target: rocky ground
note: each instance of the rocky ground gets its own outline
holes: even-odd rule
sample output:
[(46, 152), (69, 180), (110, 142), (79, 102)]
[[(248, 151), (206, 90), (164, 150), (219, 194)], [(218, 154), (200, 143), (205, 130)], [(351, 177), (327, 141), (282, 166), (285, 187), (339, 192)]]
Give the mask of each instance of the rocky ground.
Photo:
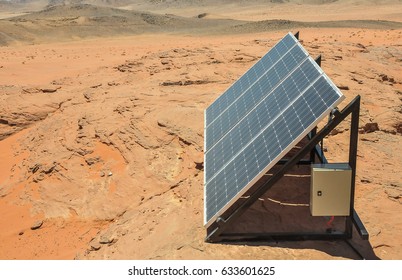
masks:
[[(203, 211), (203, 110), (289, 31), (300, 30), (302, 43), (313, 57), (323, 54), (322, 68), (346, 96), (341, 109), (358, 94), (362, 96), (356, 190), (356, 209), (370, 233), (370, 242), (361, 242), (356, 234), (351, 242), (367, 258), (400, 259), (402, 244), (400, 213), (402, 190), (401, 180), (402, 86), (402, 29), (377, 26), (373, 28), (351, 27), (305, 27), (296, 25), (290, 30), (276, 28), (257, 33), (229, 32), (225, 35), (160, 34), (124, 35), (112, 38), (51, 42), (29, 45), (22, 42), (0, 47), (0, 163), (1, 167), (0, 182), (1, 235), (0, 259), (313, 259), (360, 258), (345, 242), (320, 241), (267, 243), (213, 244), (204, 243)], [(343, 161), (347, 160), (348, 127), (346, 122), (332, 132), (325, 142), (329, 161)], [(299, 183), (289, 181), (287, 187), (293, 187)]]

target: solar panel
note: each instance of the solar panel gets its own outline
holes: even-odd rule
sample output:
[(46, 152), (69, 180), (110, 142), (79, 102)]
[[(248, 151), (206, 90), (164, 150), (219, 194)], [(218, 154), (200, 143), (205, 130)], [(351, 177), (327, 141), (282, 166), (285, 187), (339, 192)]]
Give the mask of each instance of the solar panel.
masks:
[(239, 95), (240, 95), (249, 87), (251, 83), (254, 83), (257, 78), (270, 67), (281, 58), (282, 54), (293, 46), (297, 43), (297, 39), (292, 35), (288, 34), (279, 42), (251, 68), (238, 80), (221, 95), (217, 99), (217, 100), (206, 109), (205, 119), (205, 124), (207, 125), (214, 120), (220, 115), (222, 111), (226, 109), (229, 105), (233, 103)]
[[(267, 69), (258, 77), (252, 83), (248, 82), (249, 86), (238, 96), (236, 100), (224, 109), (214, 120), (210, 122), (206, 128), (208, 131), (206, 139), (206, 151), (212, 146), (226, 133), (257, 104), (264, 98), (267, 93), (271, 93), (273, 89), (279, 85), (283, 79), (303, 61), (309, 55), (296, 45), (295, 45), (290, 49), (277, 61)], [(240, 78), (239, 83), (242, 83)]]
[(303, 138), (335, 107), (344, 99), (342, 94), (310, 56), (293, 35), (289, 33), (278, 43), (259, 61), (205, 110), (205, 127), (204, 212), (204, 224), (208, 226), (221, 215), (287, 153), (296, 144)]

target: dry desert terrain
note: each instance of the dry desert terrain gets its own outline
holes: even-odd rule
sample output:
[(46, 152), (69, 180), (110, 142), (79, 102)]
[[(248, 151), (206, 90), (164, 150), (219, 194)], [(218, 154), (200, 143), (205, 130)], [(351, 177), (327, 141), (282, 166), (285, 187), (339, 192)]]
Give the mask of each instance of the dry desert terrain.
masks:
[[(402, 176), (402, 1), (317, 0), (263, 1), (190, 0), (130, 1), (2, 0), (0, 6), (0, 259), (360, 259), (402, 259)], [(300, 31), (300, 41), (313, 57), (322, 54), (322, 68), (346, 96), (340, 109), (359, 94), (362, 99), (359, 132), (355, 207), (370, 234), (370, 241), (364, 241), (355, 233), (351, 243), (358, 253), (344, 241), (254, 242), (212, 244), (204, 242), (203, 211), (203, 164), (204, 110), (278, 41), (289, 32)], [(325, 141), (326, 155), (330, 161), (344, 161), (348, 140), (348, 127), (346, 123), (337, 128)], [(259, 203), (270, 203), (263, 198)]]

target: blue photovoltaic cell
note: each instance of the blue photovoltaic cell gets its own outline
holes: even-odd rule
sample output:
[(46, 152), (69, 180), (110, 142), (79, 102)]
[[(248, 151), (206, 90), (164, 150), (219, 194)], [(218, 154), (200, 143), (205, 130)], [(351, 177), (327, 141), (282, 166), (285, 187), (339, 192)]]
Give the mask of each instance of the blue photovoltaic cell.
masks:
[(230, 105), (213, 121), (206, 127), (206, 152), (226, 133), (258, 103), (263, 98), (274, 90), (286, 77), (292, 71), (304, 60), (307, 58), (307, 53), (298, 46), (300, 45), (294, 45), (282, 58), (273, 65), (253, 83)]
[[(297, 45), (287, 49), (283, 55), (279, 55), (280, 59), (256, 76), (254, 83), (249, 83), (250, 87), (244, 88), (244, 92), (236, 92), (236, 98), (227, 96), (226, 100), (233, 100), (220, 112), (214, 113), (215, 119), (211, 116), (211, 121), (205, 128), (205, 142), (210, 137), (210, 144), (206, 143), (205, 160), (204, 178), (205, 190), (205, 226), (211, 223), (242, 195), (296, 144), (343, 99), (343, 95), (309, 56), (305, 57), (297, 53), (307, 53), (297, 41)], [(285, 38), (294, 35), (288, 34)]]
[(206, 126), (211, 122), (225, 109), (240, 95), (263, 73), (275, 63), (279, 60), (283, 53), (284, 53), (296, 44), (297, 40), (293, 35), (289, 33), (279, 42), (250, 69), (238, 80), (213, 102), (206, 110)]
[(226, 162), (230, 161), (233, 157), (244, 145), (252, 140), (267, 124), (271, 120), (278, 116), (284, 108), (300, 94), (312, 82), (319, 77), (320, 73), (311, 60), (307, 60), (289, 76), (270, 94), (261, 102), (244, 118), (211, 149), (206, 151), (205, 160), (207, 163), (204, 170), (206, 182), (220, 170)]

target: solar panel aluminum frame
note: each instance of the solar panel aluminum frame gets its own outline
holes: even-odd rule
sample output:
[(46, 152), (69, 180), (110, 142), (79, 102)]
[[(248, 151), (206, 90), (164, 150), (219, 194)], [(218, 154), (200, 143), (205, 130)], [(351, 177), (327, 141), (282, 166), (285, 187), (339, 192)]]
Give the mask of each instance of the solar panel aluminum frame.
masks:
[[(312, 130), (316, 127), (318, 123), (324, 119), (328, 114), (342, 102), (345, 98), (333, 82), (327, 77), (323, 71), (311, 57), (307, 57), (309, 58), (316, 69), (320, 74), (317, 79), (324, 77), (331, 86), (338, 91), (340, 97), (319, 116), (317, 117), (315, 121), (311, 124), (296, 138), (277, 156), (256, 176), (239, 192), (232, 199), (226, 203), (226, 205), (217, 212), (212, 218), (207, 221), (206, 219), (207, 215), (207, 208), (205, 204), (204, 207), (204, 227), (208, 227), (221, 215), (236, 201), (241, 197), (265, 174), (295, 146), (298, 143)], [(204, 187), (204, 205), (206, 202), (206, 187)], [(206, 182), (206, 173), (204, 170), (204, 182)], [(293, 104), (289, 104), (283, 111), (290, 107)], [(206, 153), (204, 153), (204, 162), (206, 162)], [(306, 92), (310, 87), (309, 85), (303, 92)], [(301, 93), (297, 99), (301, 97), (303, 93)], [(242, 150), (246, 149), (244, 146)], [(259, 135), (263, 132), (261, 132), (257, 135)], [(252, 141), (248, 142), (252, 144)], [(241, 152), (239, 150), (238, 154)]]

